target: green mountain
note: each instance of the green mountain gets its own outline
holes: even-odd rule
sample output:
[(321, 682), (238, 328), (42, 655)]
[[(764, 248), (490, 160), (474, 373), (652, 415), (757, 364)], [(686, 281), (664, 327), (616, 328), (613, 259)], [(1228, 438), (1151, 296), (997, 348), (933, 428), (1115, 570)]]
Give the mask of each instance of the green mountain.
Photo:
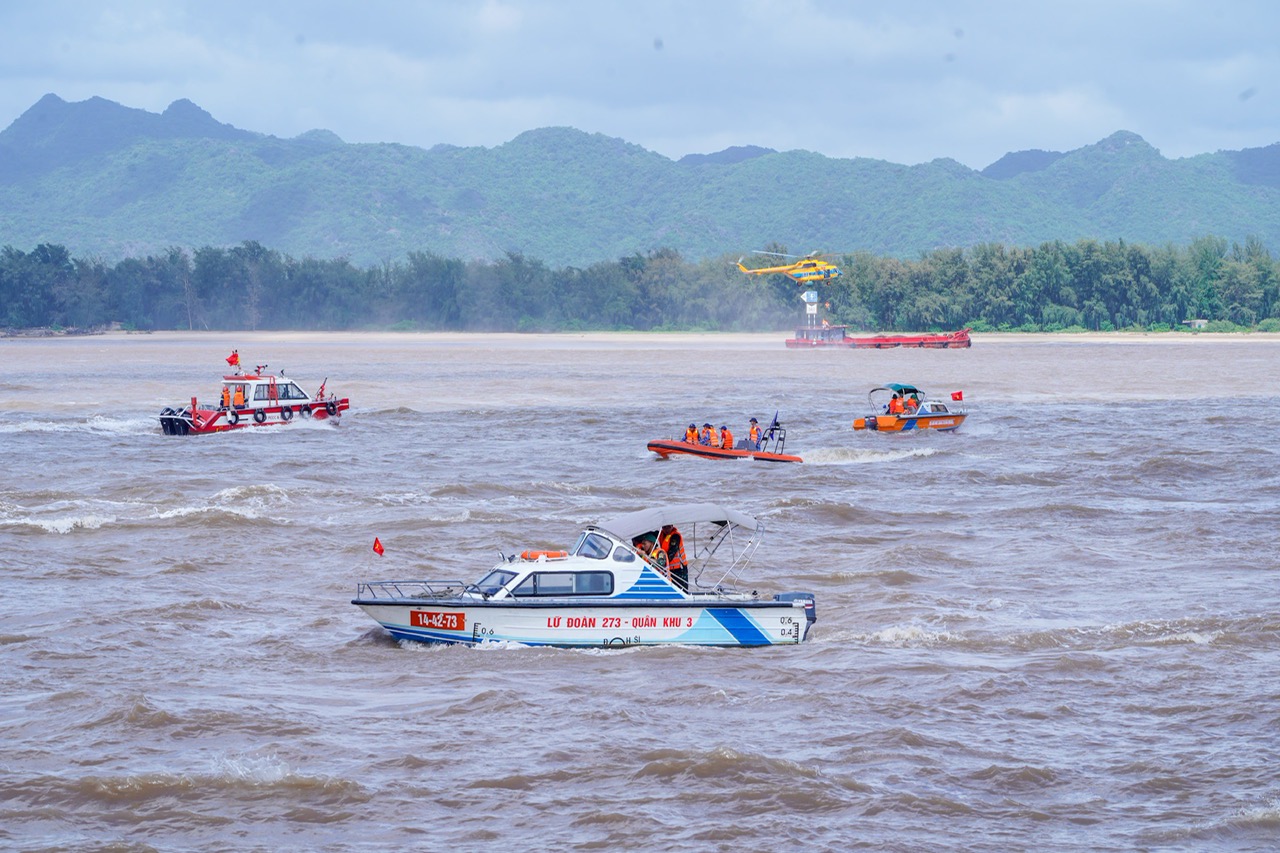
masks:
[(804, 151), (780, 152), (749, 146), (674, 161), (622, 140), (565, 128), (533, 129), (496, 148), (434, 147), (428, 150), (395, 144), (349, 144), (321, 129), (287, 140), (223, 125), (190, 101), (179, 100), (159, 115), (96, 98), (74, 104), (48, 94), (0, 133), (0, 245), (29, 247), (48, 242), (112, 260), (177, 246), (232, 246), (250, 239), (298, 257), (346, 257), (361, 265), (399, 259), (416, 250), (465, 259), (497, 258), (514, 251), (553, 265), (581, 265), (669, 247), (692, 259), (740, 254), (778, 242), (799, 251), (869, 252), (910, 258), (932, 249), (998, 242), (1013, 246), (1091, 238), (1185, 245), (1205, 234), (1280, 246), (1280, 145), (1169, 160), (1133, 133), (1121, 132), (1073, 152), (1013, 152), (979, 172), (946, 158), (911, 167), (867, 158), (835, 159)]

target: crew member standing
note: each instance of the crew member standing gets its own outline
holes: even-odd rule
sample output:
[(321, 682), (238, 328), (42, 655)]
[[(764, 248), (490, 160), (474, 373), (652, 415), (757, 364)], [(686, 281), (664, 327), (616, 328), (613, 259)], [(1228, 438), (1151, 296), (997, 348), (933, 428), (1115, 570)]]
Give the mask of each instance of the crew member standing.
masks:
[(668, 525), (661, 529), (658, 541), (659, 546), (666, 555), (669, 576), (681, 589), (688, 590), (688, 567), (681, 534), (674, 526)]
[(762, 434), (757, 419), (753, 417), (749, 421), (750, 425), (748, 435), (748, 440), (753, 450), (759, 450), (761, 445), (761, 440)]

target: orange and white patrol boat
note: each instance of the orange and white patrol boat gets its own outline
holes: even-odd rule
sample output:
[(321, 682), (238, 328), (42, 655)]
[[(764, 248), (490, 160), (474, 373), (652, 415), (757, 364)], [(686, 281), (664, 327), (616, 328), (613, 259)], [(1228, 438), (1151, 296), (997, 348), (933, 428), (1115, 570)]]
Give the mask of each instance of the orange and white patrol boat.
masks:
[[(868, 397), (872, 413), (864, 417), (855, 419), (852, 425), (853, 429), (884, 432), (903, 432), (921, 430), (951, 431), (957, 429), (967, 416), (965, 412), (949, 408), (947, 404), (940, 401), (929, 400), (923, 392), (911, 385), (896, 383), (888, 383), (870, 391)], [(963, 400), (963, 392), (957, 391), (952, 393), (952, 400), (957, 402)]]
[(754, 443), (747, 439), (740, 439), (731, 447), (689, 441), (684, 438), (655, 440), (648, 443), (647, 449), (665, 460), (678, 454), (713, 459), (739, 459), (748, 458), (763, 461), (802, 463), (802, 457), (785, 453), (786, 431), (777, 420), (776, 414), (773, 423), (762, 433), (760, 442)]
[[(167, 435), (208, 434), (256, 426), (289, 424), (294, 418), (338, 421), (342, 413), (350, 408), (349, 399), (325, 393), (326, 378), (314, 396), (309, 394), (281, 371), (275, 375), (266, 372), (267, 365), (258, 365), (252, 374), (240, 372), (223, 376), (221, 396), (217, 404), (202, 406), (194, 395), (188, 404), (164, 408), (159, 415), (162, 431)], [(239, 369), (239, 354), (234, 352), (227, 360), (230, 365)]]

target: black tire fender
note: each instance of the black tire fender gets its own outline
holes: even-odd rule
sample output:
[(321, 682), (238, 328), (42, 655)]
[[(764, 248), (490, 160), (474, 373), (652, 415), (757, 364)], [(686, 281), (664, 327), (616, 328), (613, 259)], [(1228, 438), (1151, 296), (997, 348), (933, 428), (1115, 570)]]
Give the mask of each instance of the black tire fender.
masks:
[(264, 409), (257, 409), (254, 411), (253, 418), (254, 422), (258, 424), (263, 424), (266, 419), (266, 413)]

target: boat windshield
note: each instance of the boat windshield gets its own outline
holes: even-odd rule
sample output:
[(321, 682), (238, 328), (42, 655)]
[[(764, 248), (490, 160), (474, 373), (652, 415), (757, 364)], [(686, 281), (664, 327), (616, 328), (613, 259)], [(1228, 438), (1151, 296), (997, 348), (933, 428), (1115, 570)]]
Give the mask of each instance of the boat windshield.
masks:
[(496, 569), (491, 572), (476, 585), (480, 592), (487, 596), (491, 596), (500, 590), (511, 580), (516, 577), (516, 573), (506, 570)]
[(572, 553), (576, 555), (594, 559), (603, 559), (607, 557), (612, 549), (612, 542), (605, 537), (593, 532), (584, 532), (574, 546)]

